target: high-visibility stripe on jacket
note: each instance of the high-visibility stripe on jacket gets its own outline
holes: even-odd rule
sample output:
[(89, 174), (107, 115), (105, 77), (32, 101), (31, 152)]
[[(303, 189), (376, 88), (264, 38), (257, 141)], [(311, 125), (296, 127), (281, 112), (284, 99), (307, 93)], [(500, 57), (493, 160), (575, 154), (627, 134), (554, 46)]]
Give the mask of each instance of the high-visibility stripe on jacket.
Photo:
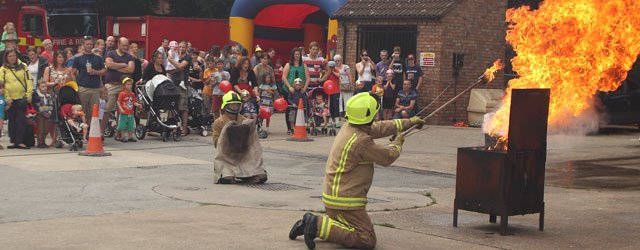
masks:
[(348, 210), (361, 209), (367, 205), (367, 195), (372, 183), (374, 170), (373, 163), (385, 166), (391, 165), (399, 156), (402, 148), (399, 143), (393, 142), (388, 145), (375, 144), (374, 139), (390, 136), (402, 131), (410, 126), (410, 121), (406, 119), (398, 119), (389, 121), (375, 122), (371, 126), (346, 124), (337, 135), (330, 152), (326, 165), (322, 199), (326, 207), (336, 209), (344, 209)]

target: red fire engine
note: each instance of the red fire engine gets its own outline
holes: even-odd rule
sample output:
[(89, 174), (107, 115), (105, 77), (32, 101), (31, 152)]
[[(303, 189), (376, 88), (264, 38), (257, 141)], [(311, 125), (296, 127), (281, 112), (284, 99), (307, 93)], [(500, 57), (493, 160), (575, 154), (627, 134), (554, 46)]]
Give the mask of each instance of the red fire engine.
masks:
[(20, 50), (23, 51), (28, 47), (41, 47), (43, 39), (51, 39), (55, 49), (61, 49), (67, 47), (74, 47), (81, 43), (84, 36), (100, 36), (99, 15), (93, 11), (92, 7), (95, 2), (94, 0), (77, 0), (73, 1), (61, 0), (42, 0), (38, 1), (20, 0), (0, 0), (0, 24), (3, 25), (9, 22), (13, 22), (16, 27), (16, 31), (20, 40), (19, 42)]
[(224, 19), (191, 18), (175, 17), (144, 16), (142, 17), (107, 17), (106, 34), (116, 37), (126, 37), (132, 42), (136, 42), (139, 46), (139, 56), (148, 60), (153, 52), (161, 45), (163, 37), (172, 40), (179, 41), (183, 40), (191, 42), (193, 48), (206, 51), (214, 44), (223, 46), (229, 42), (229, 27), (228, 20)]

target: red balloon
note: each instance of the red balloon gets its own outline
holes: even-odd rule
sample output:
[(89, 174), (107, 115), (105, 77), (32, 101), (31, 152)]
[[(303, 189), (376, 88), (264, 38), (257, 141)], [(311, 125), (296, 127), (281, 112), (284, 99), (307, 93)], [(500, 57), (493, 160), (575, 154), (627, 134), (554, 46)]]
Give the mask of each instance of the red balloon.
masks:
[(323, 87), (326, 94), (331, 95), (336, 94), (340, 92), (338, 85), (333, 81), (332, 80), (329, 80), (325, 81)]
[(274, 108), (279, 111), (285, 111), (288, 107), (288, 102), (283, 98), (278, 98), (274, 103)]
[(232, 85), (229, 81), (225, 80), (224, 80), (220, 82), (219, 86), (220, 90), (222, 90), (225, 94), (233, 89)]
[(263, 106), (263, 107), (260, 108), (259, 113), (259, 117), (262, 119), (270, 119), (270, 118), (272, 114), (271, 108)]

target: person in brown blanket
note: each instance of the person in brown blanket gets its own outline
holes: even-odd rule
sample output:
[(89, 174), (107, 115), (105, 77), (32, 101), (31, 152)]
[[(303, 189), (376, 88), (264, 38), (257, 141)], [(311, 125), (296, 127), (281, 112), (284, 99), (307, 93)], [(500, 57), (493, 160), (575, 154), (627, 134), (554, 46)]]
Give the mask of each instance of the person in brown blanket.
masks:
[(215, 149), (214, 166), (214, 182), (217, 184), (234, 184), (239, 181), (254, 184), (261, 184), (267, 181), (267, 174), (263, 166), (262, 152), (257, 133), (255, 120), (246, 119), (239, 114), (242, 103), (240, 97), (236, 92), (230, 91), (223, 96), (222, 107), (223, 115), (214, 121), (213, 128), (213, 141)]

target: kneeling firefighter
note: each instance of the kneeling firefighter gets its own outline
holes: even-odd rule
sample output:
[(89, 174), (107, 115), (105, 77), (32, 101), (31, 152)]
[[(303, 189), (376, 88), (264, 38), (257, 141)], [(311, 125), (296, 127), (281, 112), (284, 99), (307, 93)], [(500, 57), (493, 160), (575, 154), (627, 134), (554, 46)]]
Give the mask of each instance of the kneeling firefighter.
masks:
[[(348, 122), (339, 132), (335, 139), (327, 160), (323, 185), (323, 200), (326, 210), (326, 215), (318, 216), (308, 213), (293, 225), (289, 234), (290, 240), (303, 235), (307, 247), (311, 249), (315, 248), (315, 238), (319, 237), (324, 240), (338, 243), (351, 248), (373, 248), (376, 244), (376, 238), (372, 222), (366, 211), (367, 194), (372, 184), (374, 171), (374, 163), (384, 166), (389, 166), (399, 157), (404, 139), (402, 131), (414, 125), (421, 125), (425, 122), (417, 116), (410, 119), (397, 119), (388, 121), (372, 122), (380, 109), (380, 103), (370, 93), (360, 93), (349, 99), (346, 106), (346, 118)], [(393, 135), (397, 135), (396, 139), (388, 145), (375, 144), (374, 139)]]
[(217, 184), (233, 184), (239, 181), (260, 184), (266, 182), (267, 178), (266, 172), (263, 166), (262, 152), (257, 133), (256, 124), (254, 120), (246, 119), (239, 114), (241, 108), (242, 102), (239, 95), (236, 92), (230, 91), (223, 96), (222, 105), (223, 115), (214, 121), (213, 128), (213, 140), (215, 149), (214, 168), (214, 182)]

